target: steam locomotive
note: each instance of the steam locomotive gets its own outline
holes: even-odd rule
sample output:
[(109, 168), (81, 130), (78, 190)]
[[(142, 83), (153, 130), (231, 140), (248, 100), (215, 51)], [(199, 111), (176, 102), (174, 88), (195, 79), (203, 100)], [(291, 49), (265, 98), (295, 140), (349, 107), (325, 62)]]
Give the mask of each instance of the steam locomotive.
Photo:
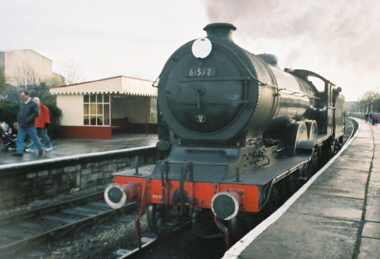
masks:
[(237, 240), (249, 230), (263, 217), (274, 211), (284, 199), (296, 191), (300, 183), (309, 179), (314, 172), (337, 151), (343, 142), (344, 124), (343, 104), (344, 100), (341, 89), (325, 78), (311, 71), (303, 70), (279, 69), (276, 56), (267, 54), (255, 55), (234, 44), (232, 37), (235, 27), (227, 23), (214, 23), (206, 26), (207, 37), (191, 41), (179, 48), (168, 60), (159, 76), (158, 91), (158, 129), (159, 139), (157, 149), (168, 152), (167, 158), (148, 168), (116, 173), (115, 180), (105, 191), (105, 199), (112, 208), (119, 208), (128, 200), (141, 202), (140, 218), (146, 210), (149, 228), (160, 236), (165, 236), (186, 222), (191, 222), (193, 233), (202, 237), (213, 237), (224, 235), (227, 242)]

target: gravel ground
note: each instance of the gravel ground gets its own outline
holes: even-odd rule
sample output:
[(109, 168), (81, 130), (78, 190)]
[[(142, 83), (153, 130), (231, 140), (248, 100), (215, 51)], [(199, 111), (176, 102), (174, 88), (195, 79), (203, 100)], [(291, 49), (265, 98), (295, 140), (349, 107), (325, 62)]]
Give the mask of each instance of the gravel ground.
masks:
[[(126, 216), (117, 218), (117, 219), (96, 224), (97, 225), (86, 227), (82, 227), (82, 229), (77, 229), (70, 234), (60, 237), (55, 237), (47, 242), (29, 247), (24, 250), (7, 258), (14, 258), (18, 259), (29, 258), (41, 258), (57, 259), (78, 258), (89, 259), (98, 258), (111, 259), (116, 258), (114, 254), (118, 249), (130, 249), (137, 246), (134, 220), (138, 215), (138, 211), (135, 212)], [(141, 223), (142, 229), (142, 233), (146, 235), (148, 231), (147, 223), (145, 218), (143, 218)]]
[[(137, 210), (124, 216), (115, 218), (107, 221), (97, 223), (96, 225), (84, 227), (81, 229), (75, 229), (73, 232), (62, 237), (54, 237), (47, 242), (33, 245), (17, 252), (17, 254), (5, 257), (0, 254), (0, 258), (37, 258), (41, 259), (50, 258), (54, 259), (63, 258), (115, 258), (112, 253), (120, 248), (127, 249), (137, 246), (134, 220), (138, 217), (139, 207)], [(34, 209), (78, 197), (87, 195), (104, 190), (106, 186), (98, 186), (93, 188), (82, 191), (75, 192), (68, 195), (61, 195), (51, 199), (35, 201), (30, 204), (7, 210), (0, 210), (0, 216), (6, 216)], [(147, 236), (148, 228), (145, 217), (142, 217), (141, 224), (142, 233)]]

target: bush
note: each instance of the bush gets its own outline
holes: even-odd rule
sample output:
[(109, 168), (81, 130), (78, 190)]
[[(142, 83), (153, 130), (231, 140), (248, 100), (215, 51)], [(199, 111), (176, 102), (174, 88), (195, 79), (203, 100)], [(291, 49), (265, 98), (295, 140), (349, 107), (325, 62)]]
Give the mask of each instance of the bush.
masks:
[[(50, 122), (48, 133), (50, 137), (55, 138), (59, 137), (62, 132), (60, 122), (62, 116), (62, 112), (56, 105), (55, 101), (55, 97), (48, 92), (48, 88), (44, 83), (39, 86), (30, 86), (28, 89), (32, 98), (35, 97), (39, 97), (41, 102), (49, 108), (51, 123)], [(1, 101), (0, 104), (0, 122), (5, 121), (11, 126), (17, 119), (19, 110), (19, 106), (21, 99), (20, 94), (23, 89), (10, 86), (6, 92), (7, 96), (7, 100)]]
[(12, 126), (13, 122), (16, 122), (17, 120), (18, 111), (19, 107), (19, 104), (14, 102), (3, 101), (1, 102), (0, 103), (0, 122), (4, 122), (3, 121), (7, 122), (9, 126)]
[(48, 131), (49, 136), (53, 137), (51, 138), (56, 138), (60, 136), (62, 132), (60, 122), (62, 115), (62, 111), (57, 107), (55, 103), (50, 103), (52, 104), (44, 104), (48, 107), (49, 111), (50, 119), (51, 120)]

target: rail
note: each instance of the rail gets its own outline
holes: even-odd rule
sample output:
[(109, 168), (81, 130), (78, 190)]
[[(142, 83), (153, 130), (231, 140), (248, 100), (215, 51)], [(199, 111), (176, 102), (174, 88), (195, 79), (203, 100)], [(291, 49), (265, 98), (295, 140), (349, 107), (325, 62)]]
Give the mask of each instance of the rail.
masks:
[(57, 235), (63, 235), (68, 233), (80, 226), (84, 226), (92, 223), (96, 223), (100, 221), (118, 214), (134, 211), (136, 203), (130, 203), (121, 208), (116, 210), (109, 208), (103, 200), (103, 192), (62, 202), (21, 213), (0, 218), (0, 254), (5, 255), (10, 254), (28, 245), (40, 242)]

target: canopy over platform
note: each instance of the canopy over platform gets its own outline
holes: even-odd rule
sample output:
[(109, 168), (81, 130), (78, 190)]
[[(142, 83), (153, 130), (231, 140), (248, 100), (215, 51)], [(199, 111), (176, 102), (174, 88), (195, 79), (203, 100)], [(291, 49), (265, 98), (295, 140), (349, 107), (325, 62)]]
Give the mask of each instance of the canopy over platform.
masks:
[(71, 95), (102, 94), (121, 94), (141, 96), (157, 97), (157, 88), (152, 86), (153, 82), (148, 80), (134, 78), (123, 76), (119, 76), (92, 81), (69, 85), (51, 87), (49, 91), (54, 95)]

